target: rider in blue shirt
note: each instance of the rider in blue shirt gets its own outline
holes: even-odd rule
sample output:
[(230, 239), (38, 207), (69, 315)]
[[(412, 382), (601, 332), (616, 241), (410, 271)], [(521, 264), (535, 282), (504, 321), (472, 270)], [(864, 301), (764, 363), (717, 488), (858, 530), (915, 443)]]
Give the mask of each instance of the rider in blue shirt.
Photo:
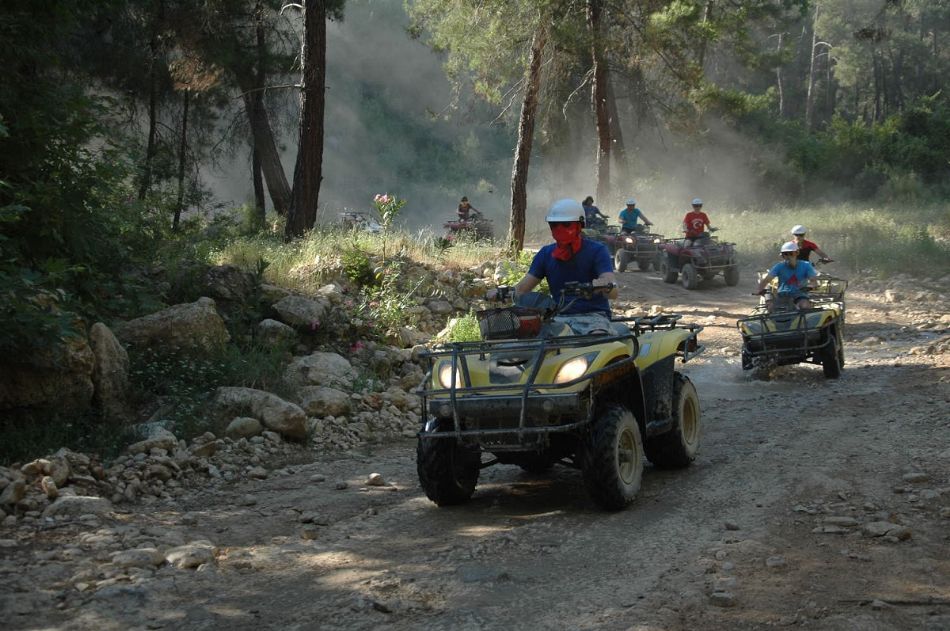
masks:
[(781, 250), (783, 261), (775, 264), (760, 282), (756, 293), (761, 295), (766, 287), (774, 278), (778, 278), (778, 295), (788, 297), (800, 309), (807, 309), (812, 306), (808, 298), (809, 281), (817, 276), (817, 272), (809, 262), (798, 260), (798, 245), (793, 240), (782, 245)]
[[(574, 281), (599, 285), (606, 285), (614, 282), (613, 262), (607, 247), (599, 242), (583, 238), (581, 231), (584, 219), (584, 209), (576, 200), (563, 199), (554, 203), (547, 212), (546, 220), (549, 224), (555, 243), (542, 247), (535, 256), (527, 274), (515, 287), (515, 296), (532, 291), (543, 279), (547, 279), (551, 294), (555, 302), (561, 300), (565, 283)], [(615, 299), (618, 292), (616, 286), (606, 295), (600, 292), (594, 294), (592, 298), (565, 298), (573, 302), (562, 314), (589, 314), (594, 313), (609, 317), (610, 313), (608, 298)]]
[(598, 207), (593, 204), (593, 198), (590, 195), (583, 200), (582, 205), (585, 213), (586, 227), (606, 226), (609, 217), (602, 214)]
[(622, 226), (621, 233), (642, 232), (644, 226), (640, 226), (637, 222), (639, 218), (643, 219), (644, 225), (652, 225), (652, 223), (642, 212), (639, 208), (636, 208), (636, 200), (631, 198), (627, 200), (625, 209), (621, 210), (619, 216)]

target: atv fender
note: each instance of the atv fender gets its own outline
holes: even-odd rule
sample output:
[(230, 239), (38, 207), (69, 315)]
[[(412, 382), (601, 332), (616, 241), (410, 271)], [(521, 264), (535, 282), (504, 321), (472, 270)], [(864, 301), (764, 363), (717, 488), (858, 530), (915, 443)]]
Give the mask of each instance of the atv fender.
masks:
[[(615, 403), (622, 405), (631, 411), (636, 418), (642, 435), (646, 433), (646, 403), (644, 397), (644, 390), (640, 372), (635, 362), (624, 362), (594, 377), (591, 386), (591, 401), (594, 409), (598, 410)], [(611, 361), (616, 362), (626, 358), (618, 357)]]

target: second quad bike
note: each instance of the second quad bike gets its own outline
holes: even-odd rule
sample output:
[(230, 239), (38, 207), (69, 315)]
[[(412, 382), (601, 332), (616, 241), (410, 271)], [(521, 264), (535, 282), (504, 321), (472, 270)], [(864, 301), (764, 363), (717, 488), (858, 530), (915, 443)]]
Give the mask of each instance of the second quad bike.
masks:
[(721, 273), (727, 286), (736, 286), (739, 281), (739, 271), (734, 243), (723, 242), (712, 236), (697, 239), (673, 239), (661, 244), (655, 265), (666, 283), (675, 283), (679, 277), (684, 288), (692, 290), (697, 288), (701, 280), (710, 280)]
[(661, 243), (665, 243), (665, 239), (662, 235), (645, 232), (636, 232), (628, 233), (622, 232), (620, 226), (610, 225), (601, 229), (591, 230), (585, 229), (585, 236), (603, 243), (607, 246), (614, 259), (614, 265), (617, 272), (625, 272), (630, 264), (635, 263), (641, 271), (647, 271), (655, 264)]
[(447, 232), (446, 237), (453, 237), (466, 236), (473, 240), (491, 240), (493, 237), (493, 228), (492, 221), (480, 214), (472, 215), (467, 221), (460, 218), (447, 219), (443, 225)]
[[(560, 306), (538, 293), (525, 294), (513, 305), (479, 311), (480, 341), (447, 343), (424, 354), (430, 367), (422, 388), (422, 428), (418, 435), (417, 470), (421, 485), (429, 499), (441, 507), (466, 502), (473, 496), (481, 469), (499, 463), (517, 465), (528, 471), (542, 473), (557, 463), (580, 468), (590, 497), (608, 511), (623, 509), (637, 496), (646, 459), (656, 467), (677, 468), (690, 465), (699, 449), (702, 426), (698, 395), (691, 381), (674, 367), (676, 357), (685, 362), (704, 350), (696, 340), (702, 326), (681, 324), (678, 316), (608, 320), (594, 316), (560, 316), (575, 296), (589, 296), (599, 289), (588, 284), (568, 283)], [(493, 457), (483, 462), (483, 453)]]
[(798, 309), (791, 300), (775, 292), (775, 287), (768, 287), (752, 315), (736, 321), (743, 341), (741, 356), (743, 370), (750, 370), (758, 366), (810, 363), (821, 365), (826, 378), (835, 379), (840, 377), (845, 361), (842, 338), (845, 316), (844, 295), (848, 281), (825, 275), (817, 277), (816, 286), (809, 293), (809, 299), (813, 306), (809, 309)]
[(363, 231), (374, 234), (382, 232), (382, 225), (375, 219), (363, 212), (345, 211), (340, 213), (340, 225), (345, 230)]

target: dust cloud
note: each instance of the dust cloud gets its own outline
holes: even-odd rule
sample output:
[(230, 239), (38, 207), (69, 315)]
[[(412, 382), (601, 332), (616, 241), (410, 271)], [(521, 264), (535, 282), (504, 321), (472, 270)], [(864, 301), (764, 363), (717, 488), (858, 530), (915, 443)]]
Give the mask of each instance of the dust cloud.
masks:
[[(505, 119), (492, 124), (497, 112), (466, 90), (456, 94), (444, 73), (441, 56), (407, 35), (408, 18), (399, 3), (366, 0), (350, 0), (343, 21), (328, 23), (328, 63), (324, 168), (319, 222), (334, 223), (342, 210), (369, 211), (374, 194), (389, 191), (409, 200), (400, 220), (412, 230), (428, 226), (439, 233), (442, 221), (453, 215), (459, 196), (468, 195), (474, 205), (495, 220), (497, 234), (507, 227), (512, 159), (518, 113), (517, 102)], [(661, 126), (647, 125), (635, 130), (632, 104), (622, 84), (617, 90), (629, 166), (625, 174), (613, 164), (611, 197), (594, 201), (604, 213), (616, 218), (628, 196), (637, 198), (639, 206), (662, 230), (675, 231), (692, 197), (702, 197), (712, 212), (721, 207), (737, 208), (761, 205), (770, 196), (755, 188), (770, 156), (711, 116), (699, 137), (690, 141)], [(543, 212), (553, 199), (596, 195), (596, 134), (585, 94), (568, 111), (569, 120), (561, 122), (574, 143), (538, 132), (529, 177), (528, 233), (541, 229)], [(246, 156), (241, 156), (215, 173), (202, 174), (216, 197), (227, 203), (248, 203), (252, 198)], [(280, 142), (286, 174), (292, 175), (296, 149), (296, 131), (292, 124), (282, 124)]]

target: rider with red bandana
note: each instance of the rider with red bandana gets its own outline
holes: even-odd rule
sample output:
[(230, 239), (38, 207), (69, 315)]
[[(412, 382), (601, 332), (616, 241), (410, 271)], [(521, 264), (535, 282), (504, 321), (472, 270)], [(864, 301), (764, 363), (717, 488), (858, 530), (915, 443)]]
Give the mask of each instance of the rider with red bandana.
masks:
[[(515, 296), (532, 291), (543, 279), (547, 279), (553, 300), (560, 302), (565, 283), (574, 281), (599, 285), (605, 285), (614, 283), (614, 274), (612, 258), (606, 246), (600, 242), (586, 239), (581, 235), (585, 215), (583, 205), (572, 199), (562, 199), (552, 204), (545, 218), (549, 225), (555, 242), (541, 248), (534, 258), (527, 274), (515, 287)], [(594, 293), (591, 299), (567, 297), (565, 301), (572, 304), (560, 314), (595, 314), (609, 318), (610, 312), (608, 298), (613, 299), (617, 297), (617, 288), (613, 287), (606, 296), (603, 292)]]

